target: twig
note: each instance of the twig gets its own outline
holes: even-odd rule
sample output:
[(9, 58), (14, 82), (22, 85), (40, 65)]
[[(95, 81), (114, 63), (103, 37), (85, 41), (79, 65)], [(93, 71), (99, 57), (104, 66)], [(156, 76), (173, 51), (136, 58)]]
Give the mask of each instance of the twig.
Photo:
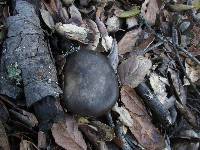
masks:
[(124, 133), (123, 135), (123, 130), (121, 126), (120, 122), (117, 122), (116, 129), (116, 133), (117, 137), (119, 137), (122, 142), (123, 142), (121, 147), (122, 149), (123, 150), (133, 150), (133, 149), (128, 143), (125, 138)]
[(161, 41), (159, 42), (154, 45), (150, 47), (145, 48), (143, 51), (144, 54), (150, 51), (155, 49), (156, 48), (160, 46), (165, 42)]
[(197, 64), (200, 65), (200, 61), (194, 57), (191, 53), (186, 50), (178, 44), (176, 43), (174, 43), (165, 37), (155, 32), (148, 24), (143, 18), (141, 18), (143, 22), (152, 33), (163, 42), (171, 44), (174, 48), (176, 48), (183, 52), (192, 60)]
[[(200, 95), (200, 93), (196, 87), (192, 82), (189, 76), (188, 76), (186, 71), (182, 63), (182, 61), (180, 57), (179, 53), (176, 48), (174, 48), (177, 59), (179, 64), (181, 68), (181, 69), (188, 80), (190, 84), (195, 91), (198, 95), (199, 97)], [(178, 34), (176, 29), (174, 25), (172, 27), (172, 44), (173, 44), (177, 45), (178, 41), (177, 36), (178, 38)]]
[(115, 126), (115, 125), (113, 121), (112, 116), (110, 112), (109, 111), (106, 115), (108, 121), (109, 127), (110, 125), (113, 129)]

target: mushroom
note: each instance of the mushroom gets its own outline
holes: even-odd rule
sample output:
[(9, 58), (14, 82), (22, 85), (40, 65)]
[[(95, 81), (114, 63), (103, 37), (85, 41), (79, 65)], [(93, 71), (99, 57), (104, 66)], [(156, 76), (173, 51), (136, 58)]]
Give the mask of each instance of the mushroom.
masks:
[(79, 52), (75, 52), (69, 56), (67, 58), (64, 70), (64, 76), (65, 74), (64, 83), (64, 101), (67, 108), (72, 113), (84, 115), (88, 116), (97, 117), (102, 115), (109, 111), (115, 103), (118, 98), (119, 91), (118, 86), (118, 82), (114, 71), (106, 57), (98, 52), (93, 51), (89, 50), (80, 50)]

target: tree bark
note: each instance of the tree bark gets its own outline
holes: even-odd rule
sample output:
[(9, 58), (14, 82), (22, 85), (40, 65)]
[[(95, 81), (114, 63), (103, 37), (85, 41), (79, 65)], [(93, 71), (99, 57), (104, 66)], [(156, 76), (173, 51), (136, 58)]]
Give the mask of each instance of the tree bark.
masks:
[[(20, 0), (16, 0), (15, 9), (15, 15), (8, 17), (7, 22), (8, 29), (7, 38), (4, 44), (4, 48), (2, 54), (1, 62), (0, 67), (0, 94), (6, 95), (14, 99), (24, 90), (27, 106), (29, 106), (47, 96), (51, 96), (58, 97), (62, 92), (58, 85), (57, 78), (57, 74), (53, 59), (48, 43), (45, 39), (43, 31), (40, 25), (40, 21), (38, 17), (34, 8), (34, 5), (26, 1)], [(23, 86), (18, 86), (14, 80), (13, 82), (13, 77), (10, 77), (8, 69), (13, 68), (21, 71), (21, 77), (23, 82)]]

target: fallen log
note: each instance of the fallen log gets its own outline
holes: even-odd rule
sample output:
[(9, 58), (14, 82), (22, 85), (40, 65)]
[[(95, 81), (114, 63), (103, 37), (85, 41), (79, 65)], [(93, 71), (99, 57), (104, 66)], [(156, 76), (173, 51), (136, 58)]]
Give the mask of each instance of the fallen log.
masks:
[(48, 41), (46, 41), (43, 31), (40, 25), (40, 21), (35, 10), (34, 5), (26, 1), (21, 0), (17, 0), (14, 7), (13, 16), (8, 17), (7, 21), (7, 25), (8, 29), (7, 38), (4, 43), (0, 66), (0, 94), (8, 96), (15, 99), (24, 91), (25, 96), (26, 100), (27, 106), (29, 106), (47, 96), (58, 97), (62, 92), (58, 85), (57, 78), (57, 74), (50, 48), (48, 45)]

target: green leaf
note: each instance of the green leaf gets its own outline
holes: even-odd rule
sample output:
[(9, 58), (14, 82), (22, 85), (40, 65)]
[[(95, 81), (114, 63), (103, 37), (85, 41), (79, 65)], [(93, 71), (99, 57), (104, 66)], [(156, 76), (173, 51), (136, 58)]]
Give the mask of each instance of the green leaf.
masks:
[(192, 7), (193, 5), (196, 9), (200, 9), (200, 0), (193, 0), (192, 3)]
[(122, 18), (126, 18), (135, 16), (139, 14), (140, 13), (140, 9), (139, 8), (141, 7), (137, 6), (134, 6), (131, 10), (125, 11), (121, 13), (118, 17)]
[(169, 8), (173, 11), (179, 12), (184, 11), (190, 10), (194, 8), (195, 8), (195, 7), (191, 5), (179, 4), (172, 4), (174, 5), (169, 5)]

